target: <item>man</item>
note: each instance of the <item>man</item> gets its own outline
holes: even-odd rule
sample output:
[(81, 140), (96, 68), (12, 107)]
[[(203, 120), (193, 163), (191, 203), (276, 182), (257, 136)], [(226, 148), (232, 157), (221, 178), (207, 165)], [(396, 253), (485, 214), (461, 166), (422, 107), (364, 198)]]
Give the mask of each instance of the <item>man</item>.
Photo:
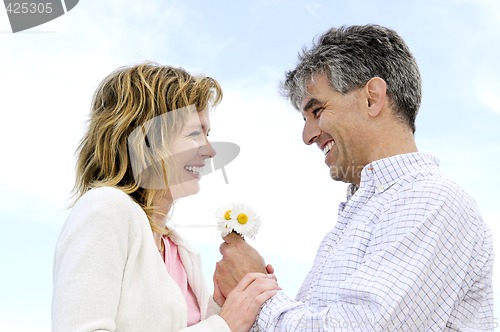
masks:
[[(329, 331), (337, 329), (371, 331), (449, 331), (494, 330), (492, 284), (493, 249), (491, 233), (483, 221), (475, 203), (465, 192), (441, 173), (436, 158), (418, 151), (414, 138), (415, 120), (421, 101), (421, 80), (416, 62), (405, 43), (395, 31), (376, 25), (368, 25), (331, 29), (321, 36), (311, 48), (300, 55), (297, 67), (288, 73), (283, 84), (283, 92), (304, 117), (303, 139), (305, 144), (316, 144), (325, 154), (325, 160), (333, 179), (350, 183), (346, 202), (340, 203), (337, 224), (323, 239), (313, 265), (295, 300), (280, 292), (264, 304), (254, 326), (255, 331)], [(232, 233), (219, 248), (224, 257), (217, 265), (215, 279), (223, 295), (227, 294), (246, 272), (266, 271), (262, 258), (256, 251)]]

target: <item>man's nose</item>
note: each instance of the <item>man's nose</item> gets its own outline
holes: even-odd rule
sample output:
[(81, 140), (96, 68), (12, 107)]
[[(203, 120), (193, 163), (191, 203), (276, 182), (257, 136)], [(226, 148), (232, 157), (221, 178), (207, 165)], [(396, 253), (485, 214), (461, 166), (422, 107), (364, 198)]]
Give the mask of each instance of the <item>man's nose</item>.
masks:
[(315, 122), (308, 120), (307, 119), (304, 125), (302, 136), (303, 136), (303, 142), (307, 145), (309, 145), (313, 143), (317, 140), (321, 133), (320, 129)]

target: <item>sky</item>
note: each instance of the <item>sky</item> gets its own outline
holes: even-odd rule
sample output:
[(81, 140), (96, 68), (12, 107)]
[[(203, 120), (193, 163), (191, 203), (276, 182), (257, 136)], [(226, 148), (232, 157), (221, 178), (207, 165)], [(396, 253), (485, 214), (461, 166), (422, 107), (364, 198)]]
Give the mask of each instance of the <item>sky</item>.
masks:
[[(392, 27), (405, 39), (417, 60), (423, 80), (423, 100), (417, 120), (416, 141), (420, 151), (431, 153), (440, 159), (442, 169), (476, 200), (498, 243), (500, 213), (498, 189), (500, 185), (500, 104), (498, 100), (500, 88), (500, 2), (495, 0), (345, 1), (296, 1), (274, 0), (239, 1), (161, 0), (83, 0), (68, 13), (50, 22), (22, 32), (12, 33), (6, 12), (0, 7), (0, 110), (1, 114), (0, 147), (4, 156), (0, 165), (0, 224), (0, 331), (50, 331), (50, 313), (52, 286), (52, 262), (55, 243), (67, 215), (74, 178), (74, 153), (85, 128), (92, 96), (99, 82), (113, 69), (147, 60), (182, 67), (195, 74), (203, 74), (216, 78), (224, 88), (224, 100), (211, 115), (211, 141), (236, 143), (241, 148), (238, 157), (225, 167), (228, 184), (220, 170), (202, 178), (200, 193), (177, 201), (172, 218), (173, 224), (202, 255), (207, 281), (210, 285), (221, 239), (215, 227), (215, 210), (228, 202), (239, 201), (252, 206), (262, 218), (262, 226), (255, 240), (250, 241), (275, 268), (279, 283), (287, 294), (294, 296), (312, 263), (317, 248), (324, 234), (334, 227), (339, 203), (344, 200), (347, 185), (330, 180), (322, 152), (314, 146), (304, 146), (301, 137), (303, 119), (279, 93), (278, 87), (285, 71), (293, 68), (299, 49), (310, 45), (313, 38), (333, 26), (374, 23)], [(499, 267), (494, 265), (494, 290), (496, 299), (500, 298)], [(494, 316), (500, 317), (498, 304)]]

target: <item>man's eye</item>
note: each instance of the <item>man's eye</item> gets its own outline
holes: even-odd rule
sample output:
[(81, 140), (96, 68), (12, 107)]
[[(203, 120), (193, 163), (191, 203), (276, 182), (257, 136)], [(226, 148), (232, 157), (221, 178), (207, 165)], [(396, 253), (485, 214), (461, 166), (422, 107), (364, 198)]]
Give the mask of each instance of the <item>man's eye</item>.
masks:
[(313, 116), (316, 118), (317, 118), (323, 109), (323, 107), (319, 107), (315, 109), (312, 112)]

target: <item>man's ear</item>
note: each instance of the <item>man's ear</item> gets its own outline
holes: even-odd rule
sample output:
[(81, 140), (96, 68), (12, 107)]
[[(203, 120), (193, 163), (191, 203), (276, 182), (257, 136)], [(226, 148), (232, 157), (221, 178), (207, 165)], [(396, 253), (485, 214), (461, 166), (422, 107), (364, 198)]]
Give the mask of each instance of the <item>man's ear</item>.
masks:
[(367, 100), (368, 112), (369, 116), (374, 117), (378, 116), (386, 103), (387, 99), (387, 84), (382, 78), (378, 77), (373, 77), (366, 83), (365, 87), (365, 91)]

